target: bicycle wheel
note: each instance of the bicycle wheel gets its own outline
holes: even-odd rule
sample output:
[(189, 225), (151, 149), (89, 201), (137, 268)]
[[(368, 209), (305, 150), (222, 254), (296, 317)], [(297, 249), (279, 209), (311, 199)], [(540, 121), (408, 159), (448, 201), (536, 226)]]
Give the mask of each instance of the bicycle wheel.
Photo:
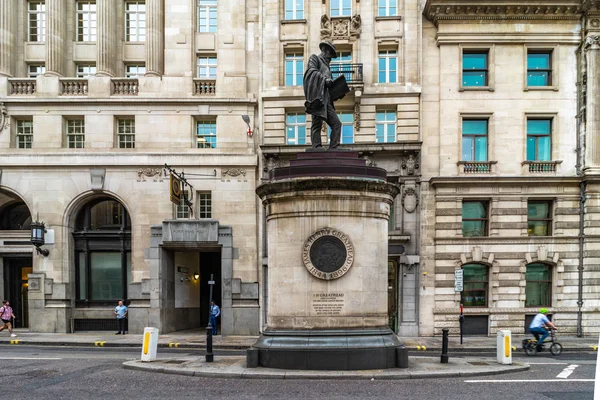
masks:
[(525, 352), (528, 356), (532, 356), (536, 354), (537, 353), (536, 346), (537, 345), (529, 343), (525, 348)]
[(553, 356), (557, 356), (561, 354), (563, 349), (562, 345), (559, 343), (553, 343), (550, 347), (550, 351)]

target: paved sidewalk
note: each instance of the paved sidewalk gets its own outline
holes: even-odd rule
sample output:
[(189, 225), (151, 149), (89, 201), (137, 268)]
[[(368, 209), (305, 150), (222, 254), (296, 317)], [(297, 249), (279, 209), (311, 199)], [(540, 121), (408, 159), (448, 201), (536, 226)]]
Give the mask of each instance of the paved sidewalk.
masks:
[[(14, 338), (9, 337), (8, 333), (0, 332), (0, 345), (16, 344), (21, 345), (56, 346), (129, 347), (142, 347), (142, 334), (116, 335), (112, 332), (92, 332), (68, 334), (42, 333), (32, 333), (19, 329), (15, 330), (18, 336)], [(205, 348), (206, 340), (205, 329), (182, 331), (159, 335), (159, 347), (171, 347), (195, 349)], [(466, 336), (461, 346), (459, 337), (449, 337), (449, 349), (451, 353), (462, 352), (485, 352), (496, 351), (496, 337)], [(588, 337), (560, 336), (560, 331), (557, 337), (565, 352), (597, 351), (598, 337)], [(422, 351), (439, 353), (441, 351), (442, 337), (400, 337), (401, 341), (408, 347), (411, 352)], [(216, 350), (221, 349), (248, 349), (256, 340), (257, 336), (224, 336), (218, 335), (213, 338), (213, 346)], [(512, 338), (512, 346), (519, 350), (521, 346), (521, 341), (525, 336), (515, 334)]]
[(245, 368), (245, 357), (216, 357), (214, 363), (206, 363), (203, 357), (185, 357), (174, 359), (163, 359), (150, 362), (128, 361), (123, 364), (124, 368), (145, 371), (191, 376), (221, 378), (256, 379), (320, 379), (385, 380), (460, 377), (502, 374), (528, 370), (530, 365), (523, 363), (514, 363), (510, 365), (497, 364), (495, 359), (485, 358), (451, 358), (448, 364), (440, 364), (440, 357), (421, 357), (411, 356), (409, 360), (409, 368), (403, 369), (348, 371), (319, 371), (285, 370), (266, 368)]

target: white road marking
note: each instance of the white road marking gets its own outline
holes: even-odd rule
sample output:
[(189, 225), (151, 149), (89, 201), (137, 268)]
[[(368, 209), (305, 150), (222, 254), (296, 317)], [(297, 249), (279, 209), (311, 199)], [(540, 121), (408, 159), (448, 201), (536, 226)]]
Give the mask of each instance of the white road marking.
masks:
[(527, 364), (532, 365), (565, 365), (569, 364), (565, 362), (559, 362), (551, 363), (541, 362), (537, 363), (533, 362), (527, 362)]
[(569, 377), (579, 365), (569, 365), (569, 366), (562, 371), (562, 372), (558, 374), (556, 378), (560, 378), (565, 379)]
[(464, 383), (520, 383), (541, 382), (595, 382), (595, 379), (571, 379), (567, 380), (563, 379), (525, 379), (521, 380), (465, 380)]
[(34, 357), (0, 357), (0, 360), (62, 360), (62, 358), (54, 358)]

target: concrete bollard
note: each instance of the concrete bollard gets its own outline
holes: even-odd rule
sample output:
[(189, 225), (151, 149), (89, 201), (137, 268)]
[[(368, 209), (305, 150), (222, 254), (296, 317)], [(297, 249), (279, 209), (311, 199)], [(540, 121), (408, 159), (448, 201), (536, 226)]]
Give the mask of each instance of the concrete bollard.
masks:
[(259, 365), (259, 350), (255, 348), (250, 348), (248, 349), (247, 350), (247, 358), (246, 367), (249, 368), (257, 368)]
[(396, 348), (396, 367), (399, 368), (408, 368), (409, 364), (408, 348), (404, 347), (400, 347)]
[(511, 334), (511, 330), (499, 330), (497, 333), (497, 362), (501, 364), (512, 364)]
[(146, 362), (150, 361), (154, 361), (156, 358), (159, 332), (158, 328), (149, 327), (145, 327), (143, 337), (143, 344), (142, 348), (141, 361)]

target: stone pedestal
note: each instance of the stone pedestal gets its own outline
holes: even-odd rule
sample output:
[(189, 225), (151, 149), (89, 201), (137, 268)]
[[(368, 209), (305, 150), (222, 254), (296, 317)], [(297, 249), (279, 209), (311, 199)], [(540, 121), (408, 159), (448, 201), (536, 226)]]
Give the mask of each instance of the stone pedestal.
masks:
[(269, 272), (267, 329), (254, 345), (259, 351), (259, 366), (279, 368), (338, 370), (396, 368), (397, 351), (406, 351), (388, 326), (387, 273), (388, 222), (391, 204), (398, 191), (396, 186), (386, 183), (386, 170), (366, 166), (356, 153), (321, 151), (301, 154), (289, 167), (274, 169), (271, 182), (258, 187), (257, 192), (266, 208)]

